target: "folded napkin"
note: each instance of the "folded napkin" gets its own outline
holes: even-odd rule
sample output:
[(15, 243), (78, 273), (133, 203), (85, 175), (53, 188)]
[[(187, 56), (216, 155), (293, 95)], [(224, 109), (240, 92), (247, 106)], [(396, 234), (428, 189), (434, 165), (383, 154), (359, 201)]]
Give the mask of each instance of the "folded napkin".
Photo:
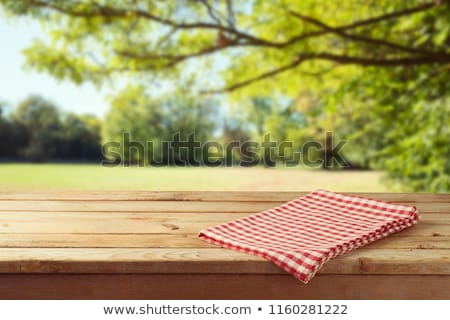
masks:
[(290, 273), (302, 282), (307, 283), (326, 262), (331, 259), (411, 226), (419, 220), (419, 212), (415, 207), (393, 204), (368, 198), (345, 195), (323, 190), (317, 190), (308, 194), (273, 208), (245, 217), (207, 228), (199, 232), (199, 238), (216, 245), (263, 257)]

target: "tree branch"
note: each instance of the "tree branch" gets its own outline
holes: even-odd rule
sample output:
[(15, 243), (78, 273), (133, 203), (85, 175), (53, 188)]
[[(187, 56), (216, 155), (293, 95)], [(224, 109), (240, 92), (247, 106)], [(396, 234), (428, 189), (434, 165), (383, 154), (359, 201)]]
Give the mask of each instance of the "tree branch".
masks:
[(376, 39), (354, 34), (349, 34), (344, 31), (340, 28), (333, 28), (322, 22), (317, 19), (309, 17), (293, 11), (289, 12), (297, 18), (301, 20), (318, 26), (327, 31), (355, 41), (360, 41), (376, 45), (379, 45), (402, 51), (417, 54), (421, 54), (432, 55), (437, 53), (424, 50), (413, 48), (408, 47), (381, 39)]
[[(77, 17), (110, 17), (125, 18), (131, 15), (178, 29), (203, 29), (221, 31), (233, 36), (238, 40), (245, 40), (248, 42), (240, 43), (243, 46), (263, 46), (281, 49), (303, 40), (327, 34), (332, 30), (323, 30), (301, 34), (293, 37), (283, 42), (276, 42), (261, 38), (238, 30), (234, 27), (205, 22), (185, 23), (159, 17), (148, 12), (138, 9), (119, 9), (95, 3), (96, 10), (86, 11), (72, 8), (62, 1), (56, 5), (53, 1), (35, 0), (30, 0), (30, 4), (38, 7), (51, 9), (59, 12)], [(415, 13), (429, 9), (437, 5), (436, 2), (428, 2), (414, 7), (355, 22), (348, 25), (333, 28), (334, 32), (339, 31), (345, 31), (391, 19), (406, 15)], [(73, 1), (70, 5), (82, 5), (77, 1)]]
[(183, 61), (187, 60), (191, 58), (198, 57), (211, 54), (212, 53), (223, 50), (227, 47), (235, 47), (239, 45), (235, 42), (231, 42), (226, 45), (221, 47), (217, 46), (213, 46), (205, 48), (193, 53), (178, 55), (167, 54), (145, 53), (141, 54), (127, 50), (115, 50), (115, 54), (116, 53), (122, 56), (134, 59), (143, 60), (169, 60), (167, 66), (173, 66)]
[[(218, 24), (203, 22), (188, 23), (182, 22), (180, 23), (170, 19), (162, 18), (145, 11), (137, 9), (120, 9), (102, 5), (97, 3), (93, 3), (97, 9), (89, 11), (79, 10), (75, 10), (66, 5), (62, 1), (60, 6), (50, 1), (34, 0), (30, 0), (31, 4), (37, 7), (47, 8), (66, 14), (76, 17), (111, 17), (122, 18), (134, 16), (155, 22), (178, 29), (206, 29), (220, 31), (233, 35), (237, 38), (246, 40), (256, 45), (261, 45), (272, 46), (274, 43), (234, 29)], [(70, 4), (83, 4), (76, 1)]]
[(226, 0), (228, 16), (228, 27), (231, 29), (235, 29), (235, 22), (234, 13), (233, 4), (232, 0)]
[(216, 14), (214, 11), (213, 7), (209, 4), (208, 0), (199, 0), (205, 7), (208, 13), (208, 14), (218, 25), (222, 25), (222, 23), (220, 19)]
[(364, 66), (378, 66), (382, 67), (395, 66), (421, 65), (443, 63), (450, 63), (450, 54), (446, 54), (444, 53), (431, 56), (423, 56), (407, 57), (387, 59), (368, 58), (364, 57), (358, 57), (343, 55), (339, 55), (327, 53), (321, 53), (317, 54), (312, 54), (309, 59), (314, 59), (332, 61), (336, 62), (340, 64), (352, 64)]
[[(345, 31), (355, 29), (360, 27), (365, 26), (371, 25), (379, 22), (384, 21), (419, 12), (424, 11), (439, 5), (434, 2), (429, 2), (427, 3), (421, 4), (415, 7), (410, 8), (385, 14), (364, 20), (359, 21), (346, 25), (334, 28), (335, 31)], [(331, 32), (330, 30), (319, 30), (321, 31), (316, 31), (297, 35), (289, 39), (283, 43), (278, 44), (276, 47), (281, 48), (285, 47), (302, 40), (327, 34)]]
[(302, 56), (288, 64), (260, 75), (235, 84), (224, 88), (218, 89), (207, 90), (201, 91), (201, 94), (210, 94), (219, 93), (230, 92), (248, 85), (252, 83), (260, 81), (286, 71), (294, 68), (301, 64), (306, 58)]
[[(226, 49), (227, 47), (248, 46), (265, 46), (269, 47), (282, 48), (300, 40), (316, 36), (324, 35), (328, 33), (335, 33), (344, 37), (352, 39), (357, 41), (361, 41), (378, 45), (382, 45), (406, 52), (433, 55), (437, 53), (427, 51), (413, 48), (409, 48), (398, 44), (392, 43), (379, 39), (374, 39), (361, 36), (348, 34), (344, 31), (390, 19), (417, 12), (429, 9), (435, 5), (435, 3), (426, 3), (416, 7), (390, 13), (365, 20), (360, 21), (347, 25), (335, 28), (331, 27), (316, 19), (302, 15), (291, 10), (291, 14), (300, 19), (319, 26), (325, 30), (322, 30), (305, 34), (292, 38), (286, 42), (282, 43), (268, 42), (268, 41), (256, 38), (247, 43), (239, 43), (238, 41), (230, 42), (226, 46), (218, 47), (220, 46), (206, 48), (194, 53), (182, 55), (160, 55), (149, 53), (143, 54), (139, 54), (128, 51), (116, 51), (121, 55), (141, 60), (154, 59), (161, 59), (174, 60), (168, 65), (172, 66), (180, 62), (191, 58), (211, 54)], [(206, 0), (203, 0), (202, 3), (206, 3), (212, 10)]]
[(248, 85), (278, 74), (295, 68), (305, 61), (310, 60), (322, 60), (331, 61), (340, 64), (352, 64), (364, 66), (375, 66), (384, 67), (406, 65), (417, 65), (441, 63), (450, 63), (450, 54), (444, 54), (433, 57), (426, 56), (384, 59), (377, 59), (361, 57), (357, 57), (344, 55), (339, 55), (327, 53), (319, 53), (315, 54), (302, 54), (295, 60), (289, 64), (260, 75), (226, 87), (222, 88), (202, 91), (203, 94), (223, 93), (230, 92)]
[[(132, 17), (171, 28), (168, 37), (180, 29), (195, 30), (193, 29), (208, 30), (221, 34), (225, 34), (232, 40), (222, 46), (218, 45), (204, 48), (190, 54), (177, 54), (137, 53), (130, 50), (115, 51), (119, 54), (130, 58), (148, 61), (139, 66), (138, 71), (158, 70), (171, 67), (190, 58), (211, 54), (230, 47), (241, 47), (250, 46), (280, 49), (307, 39), (333, 33), (345, 38), (383, 46), (415, 55), (392, 58), (388, 57), (374, 58), (321, 52), (303, 53), (298, 56), (288, 64), (243, 81), (221, 89), (206, 90), (202, 93), (215, 93), (232, 91), (253, 83), (295, 68), (305, 61), (310, 60), (323, 60), (333, 62), (339, 65), (352, 64), (364, 66), (393, 66), (450, 63), (450, 54), (442, 52), (429, 52), (424, 50), (406, 47), (400, 44), (392, 43), (383, 39), (375, 39), (357, 34), (346, 33), (361, 27), (374, 25), (380, 22), (424, 11), (440, 5), (438, 1), (433, 1), (421, 4), (414, 7), (392, 12), (367, 19), (336, 27), (330, 26), (314, 18), (291, 12), (296, 17), (320, 27), (321, 30), (299, 34), (284, 41), (277, 41), (267, 40), (237, 29), (234, 23), (222, 24), (219, 18), (214, 19), (215, 13), (207, 0), (202, 0), (214, 22), (206, 22), (202, 21), (192, 22), (177, 21), (173, 16), (168, 18), (157, 15), (138, 6), (131, 7), (110, 6), (103, 4), (105, 2), (94, 2), (88, 1), (89, 5), (82, 1), (27, 0), (27, 4), (43, 10), (53, 10), (70, 16), (88, 18), (93, 17), (114, 18), (127, 20)], [(228, 0), (227, 5), (229, 16), (232, 11), (232, 1)], [(131, 71), (127, 64), (117, 69), (121, 71)], [(150, 60), (163, 60), (162, 66)]]

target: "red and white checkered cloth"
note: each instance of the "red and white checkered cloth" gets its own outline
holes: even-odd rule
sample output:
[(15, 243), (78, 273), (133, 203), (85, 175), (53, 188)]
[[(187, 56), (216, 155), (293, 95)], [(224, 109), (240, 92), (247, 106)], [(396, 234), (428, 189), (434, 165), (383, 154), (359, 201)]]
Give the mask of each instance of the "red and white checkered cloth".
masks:
[(204, 229), (198, 233), (199, 239), (224, 247), (263, 257), (272, 262), (306, 284), (326, 262), (331, 259), (416, 224), (419, 218), (419, 212), (415, 207), (393, 204), (368, 198), (345, 195), (323, 190), (316, 190), (306, 195), (265, 211)]

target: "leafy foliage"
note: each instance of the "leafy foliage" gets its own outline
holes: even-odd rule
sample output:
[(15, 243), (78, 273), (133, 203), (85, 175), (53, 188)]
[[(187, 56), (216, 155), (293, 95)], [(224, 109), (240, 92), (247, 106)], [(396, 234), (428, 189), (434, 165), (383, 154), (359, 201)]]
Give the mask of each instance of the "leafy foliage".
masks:
[(39, 96), (30, 96), (22, 101), (9, 115), (0, 118), (0, 133), (2, 137), (0, 141), (0, 157), (8, 159), (21, 159), (39, 162), (50, 160), (100, 160), (101, 156), (100, 149), (100, 122), (97, 118), (87, 115), (64, 114), (51, 102)]
[[(40, 20), (50, 37), (49, 41), (37, 41), (25, 51), (29, 65), (41, 71), (46, 71), (61, 79), (70, 79), (75, 82), (88, 81), (98, 83), (115, 74), (151, 73), (154, 77), (172, 79), (189, 72), (186, 68), (188, 60), (198, 59), (205, 66), (216, 58), (222, 59), (232, 67), (223, 69), (226, 82), (225, 90), (233, 90), (262, 79), (271, 78), (268, 84), (290, 91), (298, 88), (300, 77), (292, 75), (305, 75), (324, 72), (333, 65), (392, 66), (434, 64), (446, 64), (450, 62), (450, 54), (445, 46), (448, 40), (448, 24), (449, 10), (448, 1), (368, 1), (365, 6), (355, 1), (270, 1), (254, 0), (249, 2), (223, 1), (187, 1), (179, 2), (122, 0), (83, 1), (75, 0), (60, 1), (54, 0), (0, 0), (8, 14), (18, 16), (26, 15)], [(280, 79), (292, 81), (277, 81), (276, 75), (282, 75)], [(191, 74), (199, 74), (198, 70), (191, 70)], [(210, 86), (205, 91), (216, 90)]]
[[(346, 152), (356, 167), (379, 167), (388, 171), (390, 175), (403, 181), (415, 190), (449, 191), (449, 128), (450, 1), (446, 0), (377, 1), (291, 0), (214, 1), (210, 0), (189, 1), (99, 0), (0, 0), (5, 12), (11, 16), (27, 16), (41, 21), (49, 37), (46, 41), (38, 40), (24, 51), (28, 67), (48, 72), (59, 79), (69, 79), (77, 83), (88, 81), (99, 84), (126, 76), (136, 87), (147, 86), (150, 80), (192, 81), (191, 92), (232, 92), (231, 99), (250, 111), (256, 131), (269, 130), (285, 139), (318, 139), (326, 131), (335, 131), (341, 139), (350, 140)], [(118, 96), (107, 122), (118, 124), (106, 130), (106, 137), (117, 135), (120, 128), (129, 128), (137, 136), (156, 136), (167, 128), (176, 129), (178, 125), (159, 123), (165, 112), (157, 109), (161, 102), (149, 98), (139, 89), (130, 89), (129, 93)], [(260, 101), (256, 109), (247, 103), (248, 97), (286, 96), (295, 101), (287, 112), (272, 109)], [(178, 117), (178, 107), (164, 107)], [(181, 102), (179, 112), (183, 114), (185, 107)], [(137, 107), (131, 102), (135, 98)], [(301, 113), (301, 119), (294, 118)]]
[[(114, 141), (121, 142), (120, 150), (124, 163), (141, 163), (145, 160), (150, 161), (155, 160), (156, 162), (150, 164), (174, 164), (187, 157), (181, 154), (182, 150), (177, 154), (169, 154), (166, 147), (160, 143), (164, 141), (173, 141), (173, 135), (179, 133), (179, 141), (188, 141), (189, 135), (194, 134), (196, 141), (205, 142), (213, 136), (216, 124), (214, 122), (214, 101), (210, 99), (197, 100), (176, 94), (169, 97), (151, 97), (142, 86), (134, 87), (129, 86), (112, 101), (111, 108), (105, 119), (103, 134), (104, 142)], [(144, 154), (136, 148), (131, 148), (134, 142), (139, 143), (146, 149)], [(189, 154), (191, 164), (195, 154)], [(128, 134), (128, 139), (123, 135)]]
[[(449, 142), (450, 132), (450, 102), (449, 98), (450, 84), (447, 80), (446, 67), (418, 67), (414, 68), (395, 68), (387, 70), (371, 69), (349, 80), (334, 97), (348, 102), (336, 111), (337, 117), (341, 123), (337, 126), (340, 135), (348, 137), (357, 148), (353, 148), (353, 157), (357, 162), (375, 167), (387, 169), (391, 177), (399, 179), (414, 190), (446, 191), (450, 189), (450, 146)], [(366, 90), (359, 88), (369, 88), (377, 93), (376, 99)], [(345, 123), (353, 124), (347, 127)]]

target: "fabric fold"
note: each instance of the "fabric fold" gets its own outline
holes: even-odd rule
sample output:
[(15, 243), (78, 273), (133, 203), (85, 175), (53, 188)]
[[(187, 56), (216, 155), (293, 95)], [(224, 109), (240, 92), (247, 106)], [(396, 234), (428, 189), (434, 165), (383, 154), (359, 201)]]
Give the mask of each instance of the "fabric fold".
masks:
[(198, 235), (200, 239), (219, 246), (259, 256), (270, 261), (306, 284), (320, 269), (326, 262), (335, 257), (344, 254), (416, 224), (419, 219), (419, 212), (415, 207), (396, 204), (363, 197), (351, 196), (324, 190), (316, 190), (306, 195), (280, 205), (246, 217), (230, 221), (201, 230)]

